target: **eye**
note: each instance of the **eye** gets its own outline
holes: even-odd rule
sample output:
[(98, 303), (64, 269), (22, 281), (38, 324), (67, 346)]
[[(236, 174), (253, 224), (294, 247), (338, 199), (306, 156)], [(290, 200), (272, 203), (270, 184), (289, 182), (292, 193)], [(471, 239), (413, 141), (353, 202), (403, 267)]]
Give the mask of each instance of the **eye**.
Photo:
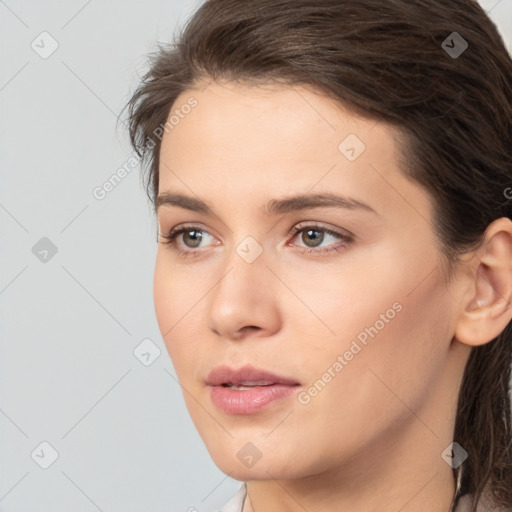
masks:
[[(195, 225), (186, 225), (177, 228), (173, 228), (167, 235), (159, 235), (166, 241), (160, 242), (166, 245), (170, 245), (173, 249), (177, 251), (179, 256), (194, 256), (203, 251), (193, 250), (198, 248), (203, 240), (207, 238), (207, 236), (212, 236), (206, 231), (199, 226)], [(177, 240), (180, 235), (183, 235), (182, 240), (185, 241), (185, 247), (191, 248), (192, 250), (182, 249), (178, 245)], [(190, 240), (190, 246), (189, 244), (188, 240)]]
[[(347, 247), (354, 240), (354, 236), (352, 234), (340, 232), (323, 226), (316, 223), (305, 225), (299, 225), (293, 228), (290, 234), (292, 234), (294, 238), (301, 233), (302, 233), (300, 240), (306, 245), (301, 247), (301, 252), (312, 253), (322, 253), (334, 251), (338, 252), (342, 249)], [(328, 247), (320, 250), (316, 249), (326, 240), (326, 237), (337, 238), (342, 241), (333, 247), (331, 243)]]
[[(295, 238), (301, 233), (303, 233), (301, 239), (306, 246), (294, 246), (299, 248), (299, 252), (308, 253), (315, 253), (338, 252), (346, 247), (354, 240), (354, 236), (347, 232), (343, 233), (320, 225), (316, 223), (308, 223), (310, 224), (296, 226), (288, 233)], [(213, 239), (212, 235), (197, 225), (184, 225), (174, 228), (166, 235), (160, 235), (165, 241), (159, 243), (171, 246), (177, 253), (181, 257), (197, 256), (205, 250), (199, 250), (202, 242), (209, 237)], [(325, 241), (327, 237), (336, 238), (342, 242), (332, 247), (333, 244), (328, 245), (327, 248), (321, 248), (321, 244)], [(177, 243), (181, 237), (181, 244)]]

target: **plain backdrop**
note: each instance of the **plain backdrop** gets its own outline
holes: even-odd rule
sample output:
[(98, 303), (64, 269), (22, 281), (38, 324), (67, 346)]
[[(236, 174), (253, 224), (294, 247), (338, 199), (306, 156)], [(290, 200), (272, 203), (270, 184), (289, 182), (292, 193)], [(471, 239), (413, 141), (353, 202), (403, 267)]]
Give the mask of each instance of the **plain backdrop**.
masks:
[[(85, 0), (39, 2), (8, 0), (0, 2), (0, 172), (0, 236), (1, 250), (0, 279), (0, 512), (212, 511), (226, 502), (241, 484), (225, 476), (213, 463), (190, 420), (153, 312), (152, 277), (156, 251), (155, 224), (138, 169), (126, 165), (133, 153), (124, 130), (116, 128), (117, 116), (147, 68), (147, 56), (157, 41), (169, 42), (200, 2), (192, 0), (111, 1)], [(501, 31), (509, 50), (512, 46), (512, 0), (490, 0), (481, 2)], [(131, 171), (100, 200), (93, 193), (123, 166)]]

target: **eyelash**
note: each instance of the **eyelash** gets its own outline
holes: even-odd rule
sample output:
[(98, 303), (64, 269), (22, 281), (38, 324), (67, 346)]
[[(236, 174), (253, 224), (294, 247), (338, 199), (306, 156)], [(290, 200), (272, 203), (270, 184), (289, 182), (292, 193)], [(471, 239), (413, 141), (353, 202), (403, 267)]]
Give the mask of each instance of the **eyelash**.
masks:
[[(185, 225), (178, 228), (173, 228), (168, 235), (159, 235), (165, 240), (162, 244), (171, 246), (172, 249), (177, 252), (179, 257), (194, 257), (199, 255), (203, 250), (186, 249), (188, 250), (179, 249), (176, 243), (176, 238), (180, 235), (187, 232), (194, 231), (211, 234), (204, 230), (199, 226), (195, 225)], [(304, 226), (295, 226), (288, 235), (289, 236), (293, 235), (294, 239), (300, 232), (311, 230), (322, 232), (338, 237), (347, 245), (353, 242), (353, 236), (345, 234), (314, 224), (309, 224)], [(333, 248), (320, 250), (312, 249), (308, 249), (303, 247), (299, 247), (299, 252), (310, 254), (317, 253), (338, 252), (343, 249), (339, 246)]]

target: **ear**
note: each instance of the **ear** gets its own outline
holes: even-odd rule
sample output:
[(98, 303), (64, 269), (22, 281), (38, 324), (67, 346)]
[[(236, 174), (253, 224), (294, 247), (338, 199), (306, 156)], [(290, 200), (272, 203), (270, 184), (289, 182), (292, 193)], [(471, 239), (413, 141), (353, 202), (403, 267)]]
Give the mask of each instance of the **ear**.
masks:
[(492, 222), (486, 230), (483, 243), (480, 248), (475, 251), (469, 264), (468, 285), (461, 307), (462, 307), (454, 335), (455, 339), (470, 346), (478, 346), (490, 342), (500, 334), (511, 320), (512, 316), (512, 221), (504, 217)]

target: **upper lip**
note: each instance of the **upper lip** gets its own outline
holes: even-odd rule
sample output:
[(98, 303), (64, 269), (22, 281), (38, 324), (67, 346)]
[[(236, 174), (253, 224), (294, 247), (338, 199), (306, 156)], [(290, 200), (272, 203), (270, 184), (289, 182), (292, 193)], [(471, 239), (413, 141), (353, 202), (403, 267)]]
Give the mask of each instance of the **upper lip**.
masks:
[(222, 365), (214, 368), (209, 374), (206, 381), (208, 385), (214, 386), (223, 385), (241, 385), (245, 383), (253, 383), (253, 385), (271, 385), (275, 384), (288, 385), (299, 385), (297, 381), (269, 372), (265, 370), (256, 368), (250, 365), (246, 365), (238, 369), (233, 369), (226, 365)]

